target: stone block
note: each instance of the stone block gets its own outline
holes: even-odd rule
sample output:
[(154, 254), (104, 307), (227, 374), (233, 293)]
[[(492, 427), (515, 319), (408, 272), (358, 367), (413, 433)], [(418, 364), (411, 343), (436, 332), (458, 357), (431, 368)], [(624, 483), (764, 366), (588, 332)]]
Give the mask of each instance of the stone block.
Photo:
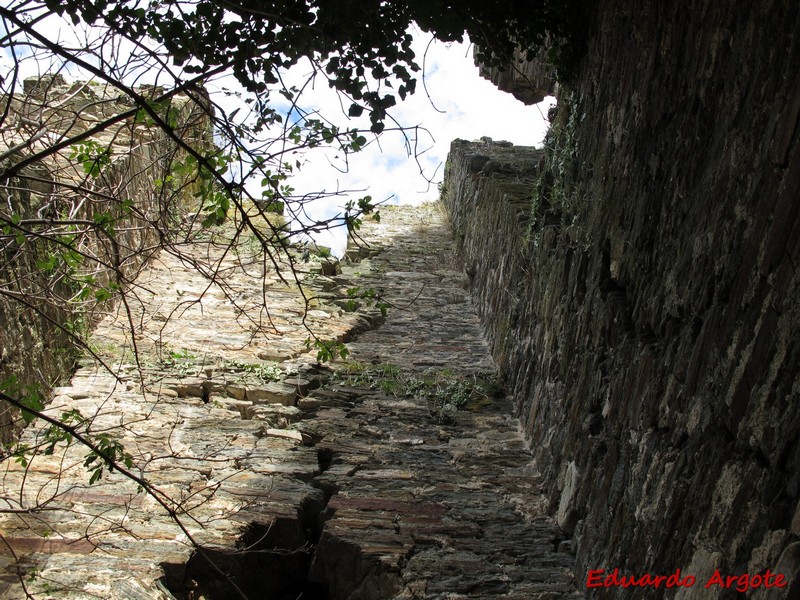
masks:
[(225, 386), (225, 390), (228, 395), (233, 398), (237, 400), (245, 400), (247, 395), (247, 386), (242, 383), (230, 383)]
[(261, 385), (248, 386), (246, 392), (246, 399), (251, 402), (256, 403), (265, 403), (278, 404), (286, 406), (294, 406), (296, 398), (296, 391), (295, 387), (283, 383), (272, 382)]
[(773, 571), (774, 573), (784, 575), (788, 585), (782, 589), (774, 588), (768, 591), (765, 596), (765, 600), (781, 600), (800, 597), (800, 542), (796, 542), (786, 547)]
[(580, 474), (575, 462), (573, 461), (568, 464), (564, 477), (564, 482), (556, 518), (558, 525), (563, 531), (569, 535), (573, 533), (579, 516), (575, 504), (575, 499), (579, 488), (580, 478)]
[(270, 437), (274, 437), (291, 440), (299, 443), (303, 445), (311, 445), (311, 438), (297, 430), (279, 429), (268, 428), (264, 430), (264, 435)]

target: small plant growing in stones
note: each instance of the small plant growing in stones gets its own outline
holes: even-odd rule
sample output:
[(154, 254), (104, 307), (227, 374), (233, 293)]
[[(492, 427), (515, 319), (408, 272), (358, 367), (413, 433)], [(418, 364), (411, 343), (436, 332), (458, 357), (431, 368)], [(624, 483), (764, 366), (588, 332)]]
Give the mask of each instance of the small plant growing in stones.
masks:
[(184, 376), (189, 374), (195, 370), (197, 358), (195, 354), (185, 348), (177, 349), (170, 349), (163, 346), (160, 350), (160, 357), (157, 363), (158, 368), (163, 369), (169, 369), (171, 373), (177, 376)]
[(368, 387), (396, 397), (424, 397), (429, 401), (431, 412), (439, 421), (448, 421), (447, 415), (460, 409), (476, 410), (491, 402), (492, 398), (500, 396), (504, 393), (503, 384), (495, 373), (475, 373), (464, 376), (449, 369), (430, 370), (418, 375), (405, 372), (397, 365), (389, 363), (369, 366), (354, 361), (348, 363), (338, 372), (337, 377), (349, 385), (356, 387)]
[(240, 361), (232, 360), (225, 363), (225, 368), (229, 370), (243, 371), (256, 377), (265, 382), (274, 381), (278, 381), (282, 379), (284, 375), (284, 371), (279, 366), (265, 363), (248, 363)]
[(347, 293), (348, 299), (344, 305), (344, 309), (349, 312), (355, 312), (360, 306), (359, 300), (363, 301), (365, 306), (369, 308), (374, 307), (378, 308), (384, 318), (387, 316), (390, 304), (383, 299), (379, 292), (372, 288), (364, 289), (358, 286), (347, 289)]
[(349, 354), (349, 351), (344, 343), (337, 340), (333, 340), (311, 339), (310, 337), (305, 340), (304, 344), (307, 350), (316, 349), (317, 351), (316, 357), (318, 362), (322, 363), (331, 361), (337, 358), (346, 359)]

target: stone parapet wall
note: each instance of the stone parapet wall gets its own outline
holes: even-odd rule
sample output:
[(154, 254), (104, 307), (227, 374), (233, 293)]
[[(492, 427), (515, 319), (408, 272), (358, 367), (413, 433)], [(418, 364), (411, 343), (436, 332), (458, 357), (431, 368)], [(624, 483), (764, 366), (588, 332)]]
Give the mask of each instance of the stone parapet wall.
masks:
[[(9, 459), (0, 463), (0, 527), (8, 552), (0, 553), (0, 599), (34, 598), (134, 600), (207, 598), (368, 600), (424, 598), (428, 600), (481, 599), (576, 600), (582, 597), (571, 574), (574, 557), (557, 545), (558, 527), (542, 511), (545, 504), (524, 440), (496, 372), (440, 207), (429, 203), (418, 207), (382, 207), (380, 221), (367, 219), (359, 231), (361, 244), (330, 274), (327, 259), (301, 260), (302, 248), (291, 249), (298, 285), (288, 284), (277, 272), (258, 273), (257, 260), (241, 262), (247, 244), (240, 238), (242, 253), (215, 246), (226, 286), (241, 306), (258, 306), (266, 293), (272, 320), (257, 330), (233, 311), (219, 277), (210, 285), (178, 258), (164, 255), (139, 275), (144, 292), (134, 318), (146, 324), (137, 364), (133, 364), (125, 311), (102, 321), (92, 334), (106, 361), (118, 365), (117, 379), (92, 360), (84, 361), (69, 385), (59, 388), (50, 410), (53, 415), (67, 406), (93, 416), (91, 429), (109, 434), (129, 451), (132, 471), (154, 487), (145, 495), (116, 468), (92, 484), (85, 463), (86, 450), (78, 442), (31, 455), (27, 467)], [(304, 322), (320, 338), (346, 341), (351, 354), (323, 367), (306, 345)], [(367, 302), (351, 307), (353, 287), (378, 290), (390, 307), (386, 314)], [(21, 442), (40, 447), (48, 425), (40, 421), (24, 430)], [(197, 245), (194, 257), (208, 253), (208, 247)], [(220, 236), (235, 230), (226, 224)]]
[[(0, 298), (0, 382), (15, 376), (20, 390), (33, 385), (44, 394), (71, 374), (74, 362), (76, 341), (108, 310), (107, 303), (97, 303), (94, 292), (104, 287), (126, 289), (144, 263), (158, 250), (165, 234), (163, 226), (171, 213), (176, 219), (183, 194), (170, 194), (155, 182), (168, 178), (170, 162), (178, 155), (175, 144), (158, 128), (136, 120), (132, 114), (38, 161), (29, 160), (50, 145), (82, 135), (88, 129), (133, 109), (134, 104), (114, 89), (86, 82), (66, 83), (59, 75), (24, 81), (25, 96), (13, 98), (0, 143), (3, 170), (10, 168), (16, 172), (0, 188), (3, 202), (0, 213), (4, 221), (2, 278)], [(197, 147), (211, 142), (210, 118), (184, 95), (172, 99), (179, 135)], [(73, 149), (86, 142), (112, 148), (110, 159), (97, 177), (88, 174), (80, 162), (72, 159)], [(0, 410), (0, 443), (13, 440), (20, 424), (16, 410), (4, 405)], [(91, 293), (83, 300), (73, 282), (79, 277), (93, 277)], [(75, 247), (82, 256), (68, 256), (67, 246), (56, 241), (74, 229)], [(22, 245), (15, 239), (21, 232), (8, 224), (18, 218), (31, 223)], [(32, 232), (46, 229), (48, 219), (73, 224), (49, 230), (48, 240)], [(140, 94), (160, 91), (140, 88)], [(27, 163), (17, 171), (15, 164)], [(74, 257), (78, 262), (66, 265)]]
[[(572, 90), (564, 90), (543, 159), (534, 154), (506, 173), (475, 170), (479, 161), (503, 163), (515, 151), (504, 145), (456, 142), (450, 155), (444, 197), (467, 261), (474, 268), (473, 284), (495, 354), (513, 389), (518, 414), (530, 439), (552, 510), (577, 552), (579, 579), (591, 569), (619, 570), (628, 574), (671, 573), (679, 568), (703, 582), (717, 570), (732, 575), (780, 571), (798, 585), (800, 469), (800, 347), (797, 343), (800, 318), (797, 233), (800, 229), (800, 146), (798, 142), (798, 9), (792, 2), (774, 2), (769, 12), (743, 2), (735, 9), (704, 1), (689, 14), (676, 2), (639, 4), (603, 1), (593, 17), (587, 54)], [(727, 591), (712, 587), (703, 597), (724, 598)], [(527, 184), (536, 165), (542, 170), (535, 183)], [(622, 597), (628, 592), (615, 587), (607, 597)]]
[(531, 147), (516, 147), (506, 142), (493, 142), (489, 137), (477, 142), (457, 140), (452, 143), (442, 196), (446, 204), (458, 242), (465, 254), (465, 269), (470, 279), (477, 305), (484, 315), (484, 324), (497, 361), (504, 369), (512, 351), (510, 329), (517, 326), (518, 311), (516, 307), (521, 291), (516, 274), (523, 268), (520, 262), (526, 251), (526, 224), (530, 221), (531, 199), (535, 170), (542, 152)]
[(556, 89), (556, 81), (554, 69), (547, 61), (545, 52), (541, 51), (535, 60), (527, 60), (520, 51), (517, 51), (511, 62), (503, 67), (494, 66), (489, 67), (476, 60), (480, 75), (493, 83), (501, 90), (509, 93), (522, 102), (529, 105), (541, 102), (545, 97), (554, 93)]

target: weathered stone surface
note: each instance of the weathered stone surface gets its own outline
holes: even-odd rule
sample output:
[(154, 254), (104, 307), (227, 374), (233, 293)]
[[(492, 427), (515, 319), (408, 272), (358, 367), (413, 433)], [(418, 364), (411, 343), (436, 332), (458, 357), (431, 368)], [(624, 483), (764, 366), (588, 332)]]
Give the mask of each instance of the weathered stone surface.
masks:
[[(570, 576), (570, 555), (554, 553), (551, 539), (558, 534), (554, 523), (537, 511), (543, 505), (524, 445), (510, 411), (510, 400), (497, 396), (475, 405), (473, 411), (454, 409), (446, 415), (424, 394), (406, 394), (391, 385), (398, 379), (384, 374), (399, 371), (408, 382), (441, 372), (453, 382), (495, 370), (464, 288), (464, 277), (449, 247), (450, 233), (432, 205), (407, 214), (382, 211), (381, 227), (371, 225), (361, 232), (372, 245), (386, 246), (386, 251), (370, 259), (370, 269), (358, 264), (362, 286), (380, 287), (385, 300), (404, 309), (392, 311), (382, 327), (362, 334), (350, 344), (353, 360), (379, 368), (369, 394), (355, 386), (331, 387), (352, 399), (348, 404), (330, 397), (335, 410), (318, 410), (314, 419), (300, 424), (322, 437), (316, 447), (329, 452), (331, 466), (317, 479), (338, 490), (328, 504), (323, 531), (309, 577), (328, 582), (334, 598), (409, 598), (452, 599), (515, 595), (528, 598), (579, 597)], [(325, 401), (317, 389), (314, 406)], [(322, 415), (341, 416), (335, 424)], [(402, 302), (414, 297), (411, 306)]]
[[(788, 532), (799, 503), (800, 347), (797, 343), (800, 318), (797, 233), (800, 229), (800, 146), (798, 142), (798, 9), (793, 2), (726, 5), (703, 0), (688, 12), (681, 2), (630, 4), (602, 1), (593, 8), (587, 51), (570, 91), (563, 89), (546, 154), (531, 153), (517, 175), (473, 172), (475, 155), (506, 162), (510, 149), (484, 142), (453, 144), (444, 196), (463, 247), (476, 301), (486, 324), (495, 357), (508, 379), (554, 515), (564, 497), (563, 472), (573, 463), (581, 476), (570, 502), (579, 517), (572, 541), (582, 581), (589, 569), (617, 569), (628, 574), (704, 571), (716, 566), (729, 575), (775, 571), (781, 556), (798, 538)], [(544, 172), (540, 180), (517, 186), (538, 164)], [(609, 597), (639, 597), (617, 587), (605, 593)], [(669, 592), (653, 591), (640, 597), (669, 597)], [(691, 598), (709, 593), (697, 585)]]
[(521, 51), (517, 50), (509, 63), (501, 68), (495, 66), (488, 67), (476, 61), (481, 76), (491, 81), (501, 90), (512, 94), (516, 98), (527, 105), (539, 103), (547, 96), (553, 94), (556, 89), (556, 82), (554, 68), (548, 62), (545, 51), (541, 51), (536, 60), (526, 60)]
[(295, 404), (296, 390), (294, 386), (277, 383), (268, 383), (261, 386), (255, 386), (247, 388), (246, 393), (246, 399), (254, 403), (265, 402), (285, 405), (286, 406), (292, 406)]
[[(71, 298), (76, 292), (37, 264), (37, 253), (46, 254), (33, 236), (26, 242), (28, 251), (15, 256), (0, 273), (0, 284), (6, 292), (0, 296), (0, 382), (14, 375), (22, 386), (37, 386), (46, 397), (54, 382), (66, 381), (74, 367), (74, 342), (63, 326), (77, 323), (92, 324), (102, 318), (102, 307), (86, 301), (73, 303), (53, 301), (53, 297)], [(167, 156), (173, 156), (175, 145), (162, 130), (140, 124), (134, 129), (130, 117), (93, 136), (91, 140), (103, 145), (113, 142), (119, 148), (101, 177), (91, 183), (92, 195), (75, 200), (70, 218), (92, 222), (96, 215), (113, 214), (116, 204), (101, 198), (111, 194), (120, 202), (133, 199), (138, 210), (115, 221), (115, 255), (106, 237), (88, 231), (84, 233), (82, 252), (99, 260), (92, 267), (96, 284), (105, 285), (113, 276), (112, 265), (122, 281), (136, 273), (143, 263), (151, 258), (158, 235), (148, 215), (159, 214), (159, 194), (152, 182), (162, 176)], [(24, 82), (25, 96), (11, 98), (12, 113), (47, 124), (47, 139), (65, 139), (84, 131), (101, 118), (116, 115), (133, 107), (120, 98), (118, 89), (86, 82), (67, 83), (61, 75), (29, 79)], [(26, 168), (0, 188), (4, 218), (40, 219), (50, 209), (57, 176), (60, 184), (75, 185), (85, 183), (86, 174), (67, 163), (68, 147), (62, 153)], [(192, 111), (185, 96), (177, 96), (173, 104), (188, 142), (201, 145), (212, 138), (210, 120)], [(23, 424), (18, 412), (4, 402), (0, 410), (0, 442), (9, 443)], [(0, 141), (0, 152), (27, 141), (23, 127), (15, 128), (9, 116)], [(39, 149), (22, 144), (13, 157)]]
[[(247, 598), (263, 598), (265, 589), (278, 598), (375, 599), (578, 598), (571, 572), (573, 556), (555, 551), (556, 524), (544, 515), (538, 477), (500, 384), (465, 287), (465, 278), (450, 248), (450, 232), (435, 205), (415, 209), (383, 210), (381, 224), (365, 223), (360, 233), (373, 249), (359, 265), (345, 263), (339, 284), (377, 289), (394, 307), (378, 330), (368, 328), (383, 321), (366, 305), (363, 314), (340, 313), (333, 303), (320, 305), (321, 336), (350, 340), (351, 360), (322, 369), (304, 349), (299, 293), (281, 287), (272, 298), (273, 331), (252, 332), (233, 318), (217, 289), (205, 290), (202, 306), (184, 307), (180, 320), (152, 320), (153, 313), (171, 314), (184, 299), (198, 293), (193, 272), (164, 256), (141, 276), (151, 295), (142, 294), (135, 318), (146, 324), (139, 347), (140, 367), (122, 365), (122, 383), (90, 362), (80, 368), (49, 409), (55, 415), (68, 406), (95, 417), (93, 426), (118, 436), (132, 456), (134, 472), (156, 486), (186, 528), (183, 532), (151, 495), (137, 493), (136, 485), (111, 472), (91, 486), (79, 444), (35, 456), (27, 467), (4, 461), (0, 494), (13, 510), (47, 504), (30, 520), (27, 513), (0, 513), (0, 527), (18, 559), (0, 554), (0, 599), (24, 598), (17, 567), (35, 598), (222, 598), (234, 595), (231, 580)], [(268, 365), (256, 358), (265, 338), (275, 339), (293, 359), (280, 364), (292, 373), (277, 383), (257, 379)], [(96, 329), (94, 343), (122, 351), (129, 346), (120, 314), (111, 316)], [(298, 392), (314, 388), (294, 406), (249, 401), (252, 390), (277, 390), (293, 402)], [(244, 303), (262, 289), (233, 267), (228, 284)], [(24, 431), (23, 441), (34, 445), (44, 428), (36, 425)], [(209, 566), (210, 559), (227, 578)]]

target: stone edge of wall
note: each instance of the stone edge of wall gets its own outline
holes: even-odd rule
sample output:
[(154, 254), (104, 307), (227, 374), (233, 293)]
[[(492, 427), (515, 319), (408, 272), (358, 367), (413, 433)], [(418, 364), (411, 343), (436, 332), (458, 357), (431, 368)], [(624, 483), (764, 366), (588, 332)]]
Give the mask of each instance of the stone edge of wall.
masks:
[[(40, 311), (24, 305), (4, 294), (0, 299), (0, 382), (14, 374), (21, 390), (32, 385), (46, 398), (54, 386), (63, 382), (70, 376), (75, 364), (75, 343), (64, 328), (83, 319), (90, 327), (96, 305), (76, 311), (64, 306), (44, 306)], [(148, 219), (151, 214), (159, 214), (158, 195), (153, 184), (155, 179), (163, 177), (164, 157), (170, 155), (174, 145), (160, 129), (139, 125), (134, 143), (126, 143), (103, 175), (106, 186), (95, 191), (113, 195), (116, 188), (128, 199), (136, 201), (139, 217), (135, 213), (123, 218), (119, 247), (128, 248), (119, 270), (126, 276), (134, 274), (153, 254), (159, 236)], [(25, 96), (16, 102), (19, 112), (25, 112), (27, 103), (46, 103), (52, 100), (60, 100), (59, 111), (66, 112), (71, 109), (91, 115), (99, 111), (101, 117), (108, 117), (131, 107), (112, 90), (85, 82), (67, 83), (62, 76), (56, 75), (23, 81)], [(47, 184), (42, 180), (49, 178), (49, 168), (39, 163), (27, 167), (24, 173), (37, 175), (42, 181), (12, 179), (12, 185), (17, 186), (15, 201), (23, 213), (35, 214), (57, 187), (57, 181)], [(198, 127), (195, 137), (200, 140), (210, 140), (210, 120), (204, 115), (199, 116), (179, 95), (180, 118), (184, 126)], [(13, 441), (18, 433), (18, 411), (5, 405), (0, 413), (0, 443), (6, 444)], [(90, 241), (87, 251), (110, 262), (109, 249), (99, 238)], [(31, 259), (18, 266), (39, 280), (45, 277)], [(113, 129), (105, 138), (116, 140)], [(83, 125), (78, 122), (69, 126), (79, 128)]]
[[(745, 437), (759, 431), (767, 445), (773, 434), (759, 424), (785, 401), (762, 394), (752, 397), (741, 432), (729, 431), (724, 423), (714, 426), (715, 405), (701, 406), (709, 392), (695, 391), (694, 409), (668, 408), (694, 389), (674, 382), (674, 369), (698, 374), (712, 344), (731, 344), (728, 329), (715, 333), (719, 315), (707, 325), (690, 320), (655, 333), (635, 324), (630, 293), (620, 275), (620, 249), (607, 242), (593, 247), (568, 212), (537, 193), (536, 169), (549, 164), (541, 151), (483, 139), (476, 142), (454, 141), (449, 155), (442, 195), (495, 359), (509, 381), (517, 413), (532, 444), (535, 466), (543, 473), (551, 510), (576, 553), (579, 580), (591, 569), (617, 567), (628, 573), (671, 573), (678, 567), (704, 581), (718, 568), (729, 574), (783, 571), (790, 580), (797, 580), (800, 525), (797, 505), (789, 500), (776, 505), (763, 494), (766, 489), (778, 490), (787, 476), (757, 449), (763, 442)], [(765, 353), (769, 371), (783, 374), (782, 390), (792, 386), (791, 357)], [(762, 336), (756, 332), (732, 332), (734, 338), (750, 336), (750, 349)], [(791, 436), (793, 424), (783, 423), (784, 435)], [(786, 329), (776, 322), (770, 332)], [(728, 369), (741, 369), (733, 359)]]

